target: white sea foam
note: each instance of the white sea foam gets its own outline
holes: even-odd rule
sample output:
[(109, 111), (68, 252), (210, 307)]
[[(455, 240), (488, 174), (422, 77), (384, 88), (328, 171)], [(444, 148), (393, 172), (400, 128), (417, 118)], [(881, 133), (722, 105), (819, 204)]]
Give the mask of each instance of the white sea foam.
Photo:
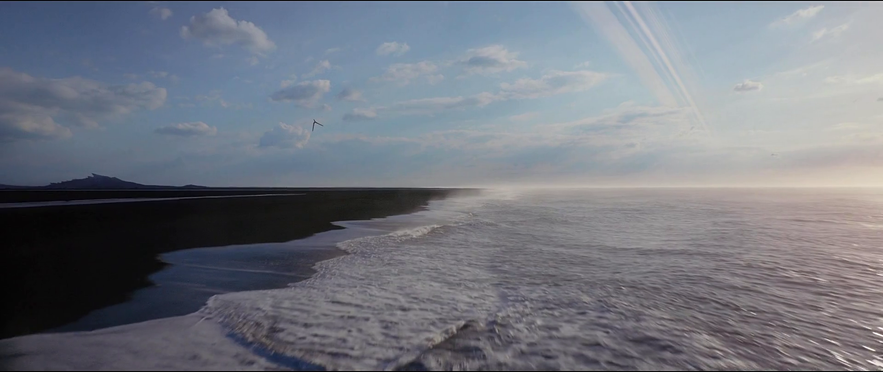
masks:
[(0, 348), (3, 352), (1, 363), (6, 370), (232, 370), (258, 370), (279, 369), (280, 367), (255, 354), (248, 348), (226, 337), (227, 330), (215, 321), (195, 315), (162, 319), (90, 332), (33, 335), (0, 341)]
[(458, 265), (450, 259), (475, 262), (488, 259), (488, 251), (472, 249), (466, 242), (449, 241), (445, 246), (430, 246), (417, 242), (443, 230), (471, 222), (469, 214), (461, 214), (458, 220), (445, 225), (436, 224), (395, 231), (385, 235), (359, 238), (343, 242), (337, 246), (351, 254), (316, 264), (317, 274), (311, 279), (297, 283), (284, 290), (233, 293), (212, 297), (203, 312), (216, 317), (246, 339), (276, 352), (294, 356), (334, 369), (385, 369), (406, 363), (433, 345), (448, 337), (469, 319), (485, 319), (497, 307), (496, 290), (487, 282), (488, 274), (474, 265)]

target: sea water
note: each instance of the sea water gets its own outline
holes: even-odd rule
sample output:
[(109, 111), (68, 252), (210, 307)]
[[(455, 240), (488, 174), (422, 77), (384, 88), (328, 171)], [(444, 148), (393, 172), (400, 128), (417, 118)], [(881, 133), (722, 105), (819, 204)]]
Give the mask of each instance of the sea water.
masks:
[[(432, 202), (430, 210), (412, 215), (350, 224), (364, 228), (374, 226), (379, 234), (345, 241), (337, 245), (349, 254), (318, 263), (314, 277), (282, 289), (231, 293), (212, 297), (196, 317), (213, 328), (211, 335), (224, 334), (250, 353), (228, 368), (260, 368), (270, 354), (309, 364), (276, 362), (278, 368), (384, 369), (883, 369), (883, 191), (869, 189), (575, 189), (571, 190), (495, 190), (479, 195)], [(4, 341), (0, 346), (17, 347), (19, 354), (50, 357), (35, 339), (26, 337)], [(134, 325), (116, 328), (111, 335), (92, 334), (38, 335), (44, 337), (134, 337), (145, 330)], [(194, 342), (194, 355), (230, 354), (234, 347), (220, 342), (214, 351), (204, 342)], [(181, 368), (199, 368), (199, 363), (173, 356), (163, 362)], [(184, 337), (189, 327), (170, 327), (165, 337)], [(154, 332), (173, 320), (157, 320)]]

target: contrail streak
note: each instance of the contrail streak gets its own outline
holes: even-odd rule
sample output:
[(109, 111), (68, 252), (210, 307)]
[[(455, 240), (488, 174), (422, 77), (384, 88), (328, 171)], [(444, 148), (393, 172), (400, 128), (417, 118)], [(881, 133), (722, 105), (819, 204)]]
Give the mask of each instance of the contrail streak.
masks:
[(704, 130), (709, 131), (703, 115), (698, 108), (689, 92), (684, 85), (679, 75), (672, 65), (666, 54), (653, 34), (649, 29), (644, 21), (632, 5), (630, 1), (625, 1), (624, 4), (636, 21), (647, 38), (651, 43), (653, 47), (663, 61), (665, 66), (679, 88), (682, 95), (687, 101), (697, 119), (702, 126)]

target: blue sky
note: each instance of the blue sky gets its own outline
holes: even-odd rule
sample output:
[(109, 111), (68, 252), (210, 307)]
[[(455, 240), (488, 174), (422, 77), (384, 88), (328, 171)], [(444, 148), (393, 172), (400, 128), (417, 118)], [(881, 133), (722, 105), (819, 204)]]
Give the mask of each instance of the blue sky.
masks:
[[(456, 186), (531, 185), (883, 185), (883, 23), (883, 7), (872, 3), (454, 3), (253, 3), (247, 2), (15, 3), (0, 3), (0, 184), (41, 184), (98, 173), (143, 183), (236, 186)], [(326, 125), (310, 133), (313, 118)]]

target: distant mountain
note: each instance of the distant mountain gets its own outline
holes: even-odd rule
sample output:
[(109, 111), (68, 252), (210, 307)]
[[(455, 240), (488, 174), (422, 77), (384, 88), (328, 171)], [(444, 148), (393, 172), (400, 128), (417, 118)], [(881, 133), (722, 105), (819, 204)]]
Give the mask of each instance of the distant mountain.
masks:
[(93, 173), (88, 178), (76, 179), (54, 183), (44, 186), (39, 186), (35, 187), (27, 186), (0, 185), (0, 189), (96, 189), (176, 189), (180, 188), (187, 189), (200, 189), (209, 187), (194, 185), (190, 184), (182, 187), (153, 185), (145, 185), (120, 179), (115, 177), (106, 176)]
[(148, 186), (132, 182), (121, 180), (115, 177), (104, 176), (93, 173), (91, 176), (81, 179), (76, 179), (55, 183), (51, 183), (44, 188), (53, 189), (129, 189), (152, 188), (157, 186)]

